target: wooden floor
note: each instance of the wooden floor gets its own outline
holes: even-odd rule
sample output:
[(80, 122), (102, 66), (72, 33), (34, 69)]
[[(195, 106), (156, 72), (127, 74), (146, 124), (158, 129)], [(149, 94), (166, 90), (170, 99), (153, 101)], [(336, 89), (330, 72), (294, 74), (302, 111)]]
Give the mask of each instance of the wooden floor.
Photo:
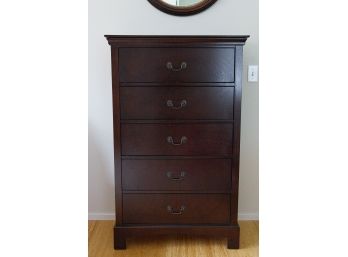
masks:
[(237, 257), (258, 257), (258, 242), (259, 226), (257, 221), (239, 221), (241, 234), (240, 245), (240, 249), (236, 250), (228, 250), (226, 246), (226, 239), (222, 239), (206, 238), (170, 236), (153, 238), (133, 238), (127, 239), (127, 250), (119, 250), (115, 251), (113, 248), (113, 229), (114, 221), (89, 221), (88, 227), (89, 231), (89, 257), (163, 257)]

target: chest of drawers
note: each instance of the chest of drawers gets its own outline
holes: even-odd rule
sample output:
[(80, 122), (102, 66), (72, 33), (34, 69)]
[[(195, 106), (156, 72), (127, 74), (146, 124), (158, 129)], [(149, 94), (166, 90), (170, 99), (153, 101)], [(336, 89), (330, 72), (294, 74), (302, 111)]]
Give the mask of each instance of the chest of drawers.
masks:
[(137, 236), (157, 236), (170, 234), (226, 237), (228, 248), (239, 248), (238, 201), (239, 155), (240, 133), (240, 119), (242, 80), (242, 49), (248, 36), (119, 36), (106, 35), (111, 49), (113, 109), (115, 176), (116, 222), (114, 229), (114, 249), (126, 249), (126, 238)]

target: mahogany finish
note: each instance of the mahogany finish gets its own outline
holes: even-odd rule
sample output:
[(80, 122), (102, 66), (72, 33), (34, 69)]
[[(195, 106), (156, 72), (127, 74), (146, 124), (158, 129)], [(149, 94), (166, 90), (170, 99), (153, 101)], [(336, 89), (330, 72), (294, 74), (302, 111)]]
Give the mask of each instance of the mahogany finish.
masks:
[[(121, 150), (123, 155), (232, 155), (232, 138), (233, 126), (230, 122), (226, 124), (142, 124), (121, 124)], [(172, 138), (171, 142), (168, 141), (168, 137)]]
[(149, 47), (145, 48), (138, 47), (136, 48), (120, 48), (119, 53), (119, 59), (122, 64), (120, 67), (120, 82), (162, 82), (166, 83), (171, 82), (234, 82), (234, 67), (234, 62), (235, 52), (235, 48), (224, 47), (210, 48), (190, 48), (186, 47), (180, 48), (153, 48)]
[(111, 47), (112, 71), (115, 177), (116, 221), (114, 232), (114, 249), (126, 249), (126, 237), (171, 234), (206, 235), (226, 237), (228, 248), (239, 248), (238, 202), (239, 156), (241, 91), (242, 87), (242, 47), (249, 36), (106, 36)]
[(121, 119), (145, 119), (149, 120), (166, 119), (186, 119), (227, 120), (233, 120), (233, 109), (234, 87), (151, 87), (120, 87), (121, 99)]
[(122, 160), (122, 182), (123, 190), (136, 190), (140, 191), (144, 190), (171, 191), (218, 191), (228, 193), (231, 188), (231, 159), (208, 159), (186, 160), (181, 159), (169, 160), (151, 160), (145, 159), (143, 160)]
[(230, 194), (124, 194), (124, 203), (123, 207), (124, 217), (124, 223), (129, 224), (212, 224), (229, 224), (230, 210), (229, 208)]

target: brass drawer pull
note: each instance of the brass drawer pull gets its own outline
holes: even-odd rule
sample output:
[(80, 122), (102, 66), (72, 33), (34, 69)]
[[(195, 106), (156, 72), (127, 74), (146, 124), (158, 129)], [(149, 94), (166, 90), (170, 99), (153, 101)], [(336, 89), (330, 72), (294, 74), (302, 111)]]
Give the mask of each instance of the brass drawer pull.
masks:
[(179, 181), (183, 180), (186, 174), (186, 172), (182, 171), (179, 176), (173, 176), (173, 173), (171, 172), (167, 172), (166, 174), (168, 178), (175, 181)]
[(175, 215), (179, 215), (183, 214), (183, 213), (186, 208), (185, 206), (181, 206), (179, 210), (177, 211), (173, 209), (169, 204), (167, 207), (167, 210), (170, 214)]
[(167, 138), (167, 142), (175, 146), (179, 146), (186, 143), (188, 140), (186, 136), (181, 137), (180, 141), (179, 143), (175, 143), (172, 136), (168, 136)]
[(187, 100), (183, 99), (185, 100), (183, 100), (180, 102), (180, 106), (174, 106), (173, 101), (171, 100), (167, 100), (166, 104), (167, 106), (168, 107), (172, 109), (176, 109), (175, 110), (181, 109), (187, 105)]
[(183, 70), (187, 68), (187, 64), (186, 62), (182, 62), (179, 68), (175, 68), (172, 63), (173, 62), (167, 62), (166, 66), (168, 70), (170, 70), (176, 72)]

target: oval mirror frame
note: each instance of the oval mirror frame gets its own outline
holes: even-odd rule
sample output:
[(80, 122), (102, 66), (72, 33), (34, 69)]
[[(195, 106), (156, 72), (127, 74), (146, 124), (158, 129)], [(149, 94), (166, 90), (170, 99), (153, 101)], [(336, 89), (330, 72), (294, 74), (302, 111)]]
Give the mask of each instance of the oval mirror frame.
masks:
[(169, 14), (173, 15), (182, 16), (186, 16), (196, 14), (203, 11), (208, 8), (216, 2), (218, 0), (204, 0), (198, 3), (191, 6), (183, 7), (178, 7), (168, 4), (161, 0), (148, 0), (153, 6), (162, 11)]

